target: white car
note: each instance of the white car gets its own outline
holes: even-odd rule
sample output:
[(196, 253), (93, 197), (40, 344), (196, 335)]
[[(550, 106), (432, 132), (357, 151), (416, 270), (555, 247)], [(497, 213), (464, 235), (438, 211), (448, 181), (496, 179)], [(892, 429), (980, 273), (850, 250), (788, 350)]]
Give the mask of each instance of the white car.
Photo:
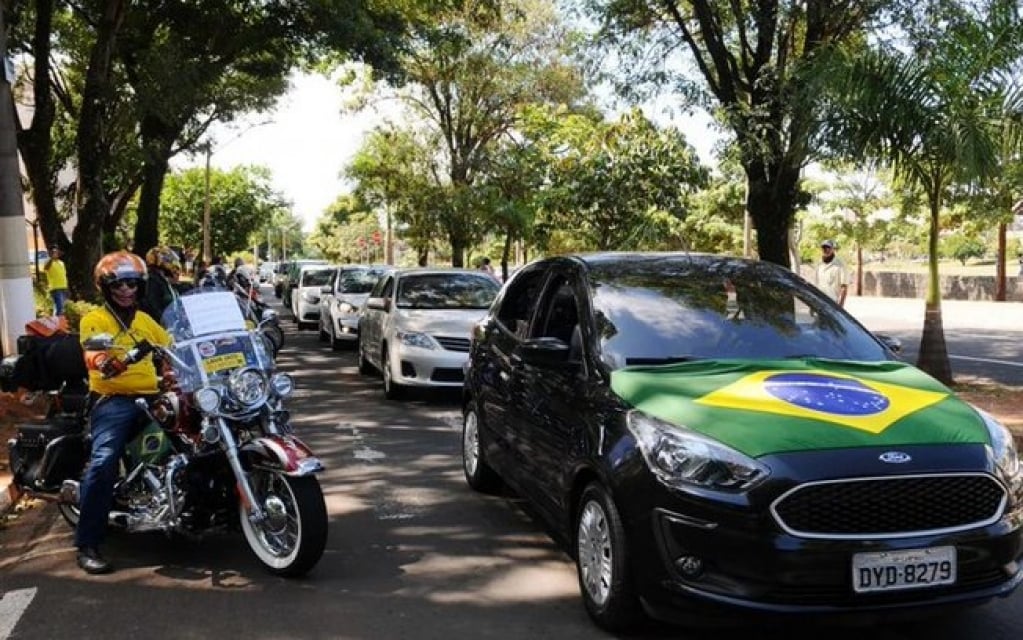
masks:
[(360, 373), (369, 374), (375, 369), (381, 372), (385, 396), (390, 399), (400, 398), (406, 387), (461, 387), (464, 379), (463, 367), (469, 355), (471, 328), (484, 316), (501, 286), (486, 273), (464, 269), (405, 269), (392, 271), (380, 279), (366, 301), (359, 324), (358, 349)]
[(374, 286), (391, 268), (386, 266), (344, 265), (337, 268), (331, 284), (323, 287), (320, 302), (319, 336), (321, 341), (328, 342), (334, 350), (339, 350), (347, 345), (356, 346), (361, 308), (365, 302)]
[(291, 289), (290, 303), (293, 316), (299, 329), (317, 326), (319, 322), (321, 289), (328, 284), (336, 268), (328, 265), (307, 265), (299, 268), (295, 282), (297, 286)]

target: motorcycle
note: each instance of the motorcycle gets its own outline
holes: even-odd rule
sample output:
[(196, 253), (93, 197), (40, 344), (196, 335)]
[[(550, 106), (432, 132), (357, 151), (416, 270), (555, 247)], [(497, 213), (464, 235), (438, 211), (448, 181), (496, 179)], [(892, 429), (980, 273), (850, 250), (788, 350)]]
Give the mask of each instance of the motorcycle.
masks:
[[(258, 328), (248, 329), (232, 292), (198, 289), (177, 299), (165, 312), (162, 322), (174, 340), (169, 349), (142, 342), (126, 352), (113, 346), (112, 336), (99, 335), (86, 342), (85, 349), (104, 351), (124, 366), (106, 368), (113, 373), (151, 354), (163, 361), (165, 391), (136, 401), (149, 420), (126, 448), (108, 525), (130, 532), (159, 531), (197, 538), (213, 532), (239, 528), (251, 550), (266, 569), (279, 576), (301, 576), (314, 567), (324, 552), (327, 534), (327, 513), (317, 474), (324, 466), (292, 431), (284, 401), (294, 390), (290, 375), (274, 372), (273, 358)], [(79, 397), (80, 385), (64, 385), (57, 393), (47, 424), (20, 426), (16, 437), (9, 441), (11, 469), (15, 485), (25, 494), (55, 502), (64, 519), (74, 527), (78, 521), (79, 480), (89, 457), (88, 416), (92, 403)]]

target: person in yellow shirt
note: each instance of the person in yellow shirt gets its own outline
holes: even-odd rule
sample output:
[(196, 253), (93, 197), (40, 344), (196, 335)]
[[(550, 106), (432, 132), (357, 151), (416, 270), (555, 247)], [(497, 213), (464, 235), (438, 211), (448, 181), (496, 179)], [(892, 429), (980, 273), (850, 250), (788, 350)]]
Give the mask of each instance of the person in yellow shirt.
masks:
[(115, 348), (109, 351), (84, 351), (90, 391), (99, 396), (90, 413), (91, 457), (80, 486), (79, 517), (75, 537), (78, 565), (86, 572), (92, 574), (109, 573), (113, 568), (98, 550), (105, 532), (120, 460), (127, 444), (146, 422), (145, 412), (135, 405), (135, 398), (155, 395), (159, 390), (159, 376), (151, 355), (126, 367), (119, 358), (127, 351), (145, 342), (155, 345), (170, 346), (170, 335), (153, 319), (137, 307), (147, 281), (147, 267), (140, 257), (124, 250), (104, 255), (94, 269), (94, 279), (104, 298), (104, 305), (84, 315), (80, 323), (80, 337), (84, 348), (89, 339), (104, 334), (112, 337)]
[(54, 305), (54, 315), (58, 316), (63, 315), (65, 304), (68, 298), (68, 285), (65, 264), (61, 259), (62, 253), (58, 246), (51, 246), (49, 250), (49, 256), (43, 267), (43, 271), (46, 275), (48, 290)]

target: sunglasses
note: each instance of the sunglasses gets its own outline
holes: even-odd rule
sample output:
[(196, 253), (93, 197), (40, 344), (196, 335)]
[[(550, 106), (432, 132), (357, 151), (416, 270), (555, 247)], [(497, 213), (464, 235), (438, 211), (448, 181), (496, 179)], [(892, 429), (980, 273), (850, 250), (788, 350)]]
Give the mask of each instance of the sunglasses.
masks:
[(126, 279), (124, 280), (116, 280), (111, 284), (111, 288), (116, 289), (127, 288), (133, 290), (137, 289), (139, 285), (139, 281), (135, 279)]

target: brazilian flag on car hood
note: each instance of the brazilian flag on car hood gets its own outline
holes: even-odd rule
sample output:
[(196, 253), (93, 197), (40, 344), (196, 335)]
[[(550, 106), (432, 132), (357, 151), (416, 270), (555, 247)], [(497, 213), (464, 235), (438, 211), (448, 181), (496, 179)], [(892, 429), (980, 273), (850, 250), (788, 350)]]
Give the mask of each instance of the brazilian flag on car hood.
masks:
[(628, 367), (612, 373), (611, 389), (631, 406), (657, 418), (698, 431), (752, 457), (783, 452), (871, 446), (891, 447), (918, 444), (989, 443), (988, 431), (978, 413), (935, 380), (914, 367), (900, 362), (865, 363), (816, 359), (795, 360), (708, 360), (653, 367)]

